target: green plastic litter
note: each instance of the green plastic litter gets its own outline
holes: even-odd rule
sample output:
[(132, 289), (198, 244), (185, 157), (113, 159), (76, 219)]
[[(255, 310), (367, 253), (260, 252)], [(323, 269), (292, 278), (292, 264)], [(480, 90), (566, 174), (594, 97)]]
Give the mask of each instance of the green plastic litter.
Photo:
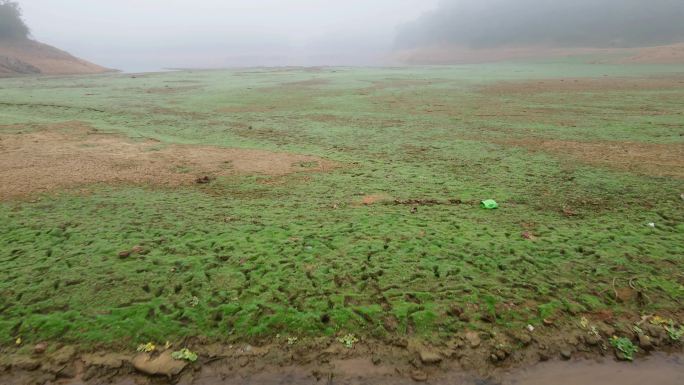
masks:
[(481, 202), (481, 207), (487, 209), (498, 209), (499, 207), (498, 203), (496, 201), (489, 199), (491, 200), (485, 200)]

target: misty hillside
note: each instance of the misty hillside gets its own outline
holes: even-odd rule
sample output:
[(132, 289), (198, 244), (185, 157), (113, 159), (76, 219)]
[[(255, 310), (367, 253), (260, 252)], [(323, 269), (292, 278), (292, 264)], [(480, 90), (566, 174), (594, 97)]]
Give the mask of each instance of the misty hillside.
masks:
[(48, 45), (29, 39), (29, 29), (21, 18), (21, 10), (16, 2), (8, 1), (0, 1), (0, 76), (9, 76), (21, 74), (85, 74), (106, 72), (110, 70), (77, 58), (68, 53)]
[[(403, 26), (398, 33), (395, 43), (409, 63), (443, 63), (492, 60), (541, 56), (590, 53), (622, 54), (628, 58), (635, 54), (640, 62), (684, 62), (680, 43), (684, 42), (684, 0), (576, 0), (570, 1), (528, 0), (446, 0), (441, 2), (438, 8)], [(642, 51), (642, 47), (657, 47), (661, 48)]]

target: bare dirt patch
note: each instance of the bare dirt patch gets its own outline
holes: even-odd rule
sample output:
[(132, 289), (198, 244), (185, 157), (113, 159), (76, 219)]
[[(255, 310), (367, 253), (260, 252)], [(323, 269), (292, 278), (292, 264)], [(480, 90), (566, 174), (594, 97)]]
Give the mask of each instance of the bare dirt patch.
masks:
[(684, 64), (684, 43), (671, 45), (641, 48), (635, 55), (617, 61), (620, 64), (630, 64), (634, 63), (643, 64)]
[(82, 123), (72, 122), (65, 124), (44, 126), (35, 132), (0, 134), (0, 200), (55, 190), (72, 188), (97, 183), (125, 183), (145, 185), (174, 186), (195, 184), (199, 177), (209, 176), (213, 177), (234, 174), (259, 174), (279, 176), (301, 171), (324, 171), (334, 167), (333, 162), (312, 156), (247, 149), (225, 148), (210, 146), (178, 145), (165, 145), (153, 140), (136, 141), (117, 135), (101, 133)]
[(284, 83), (280, 86), (287, 87), (314, 87), (326, 85), (331, 82), (327, 79), (319, 78), (310, 79), (301, 81), (297, 81)]
[(195, 85), (183, 86), (172, 87), (168, 85), (164, 87), (156, 87), (145, 89), (144, 92), (150, 94), (173, 94), (192, 91), (202, 89), (203, 87), (199, 85)]
[(373, 81), (371, 86), (362, 89), (361, 92), (363, 94), (370, 92), (380, 91), (390, 89), (397, 89), (419, 87), (426, 87), (441, 82), (447, 81), (443, 79), (399, 79), (386, 79), (378, 81)]
[(388, 202), (392, 201), (393, 198), (387, 194), (381, 193), (377, 193), (379, 194), (372, 194), (363, 196), (360, 200), (359, 203), (366, 206), (374, 205), (375, 204), (384, 202)]
[(559, 154), (589, 164), (623, 170), (645, 175), (674, 177), (684, 179), (684, 143), (668, 144), (663, 144), (628, 142), (588, 142), (553, 140), (537, 138), (527, 138), (525, 139), (509, 139), (500, 141), (496, 143), (521, 147), (534, 151), (541, 151), (553, 154)]

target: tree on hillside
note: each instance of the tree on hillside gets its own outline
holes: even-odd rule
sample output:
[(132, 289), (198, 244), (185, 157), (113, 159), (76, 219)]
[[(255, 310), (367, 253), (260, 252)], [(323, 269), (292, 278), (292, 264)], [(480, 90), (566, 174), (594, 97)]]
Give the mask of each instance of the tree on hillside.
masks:
[(0, 0), (0, 38), (27, 38), (30, 32), (28, 26), (26, 25), (21, 17), (21, 8), (17, 2), (9, 0)]

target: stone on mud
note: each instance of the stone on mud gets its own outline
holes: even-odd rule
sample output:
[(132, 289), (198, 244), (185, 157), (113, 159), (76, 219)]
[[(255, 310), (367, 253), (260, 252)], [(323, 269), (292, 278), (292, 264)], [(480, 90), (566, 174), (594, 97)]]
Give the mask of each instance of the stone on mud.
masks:
[(475, 348), (479, 347), (481, 343), (480, 335), (476, 332), (466, 332), (465, 337), (468, 342), (470, 346), (470, 347)]
[(43, 354), (47, 349), (48, 345), (47, 343), (43, 342), (42, 342), (35, 345), (33, 350), (34, 354), (39, 355)]
[(72, 360), (76, 353), (76, 349), (72, 346), (64, 346), (51, 355), (52, 361), (58, 364), (65, 364)]
[(11, 365), (14, 368), (27, 371), (32, 371), (38, 369), (40, 366), (40, 361), (29, 357), (23, 356), (18, 356), (12, 360)]
[(422, 349), (419, 351), (419, 355), (421, 360), (424, 364), (436, 364), (442, 361), (442, 357), (437, 353), (426, 349)]
[(645, 350), (651, 350), (653, 347), (653, 345), (650, 337), (644, 334), (639, 334), (638, 339), (639, 337), (639, 346)]
[(572, 358), (572, 350), (569, 348), (562, 348), (560, 354), (561, 352), (561, 357), (566, 360), (568, 360)]
[(131, 362), (134, 367), (141, 372), (150, 375), (161, 375), (169, 377), (172, 377), (178, 374), (187, 366), (187, 362), (173, 359), (170, 351), (166, 351), (154, 357), (149, 354), (139, 354), (135, 356)]
[(427, 381), (428, 378), (427, 373), (421, 370), (413, 370), (411, 373), (411, 377), (414, 381), (419, 382), (423, 382)]
[(83, 355), (82, 359), (86, 366), (86, 367), (95, 366), (101, 367), (109, 369), (117, 369), (122, 367), (124, 363), (130, 361), (126, 356), (117, 354), (87, 354)]

